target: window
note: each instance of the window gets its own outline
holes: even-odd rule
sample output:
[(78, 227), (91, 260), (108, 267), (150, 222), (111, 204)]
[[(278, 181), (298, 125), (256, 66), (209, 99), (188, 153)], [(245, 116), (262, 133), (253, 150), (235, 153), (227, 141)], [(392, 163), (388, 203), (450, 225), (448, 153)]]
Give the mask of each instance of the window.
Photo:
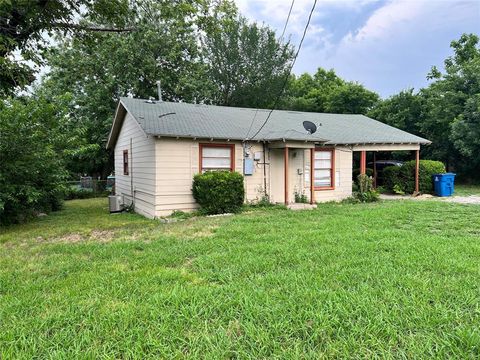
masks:
[(128, 155), (128, 150), (124, 150), (123, 153), (123, 171), (124, 175), (129, 175)]
[(335, 162), (334, 149), (324, 149), (318, 150), (318, 148), (315, 152), (314, 167), (314, 187), (317, 189), (335, 189), (335, 178), (334, 174)]
[(221, 144), (200, 144), (200, 168), (201, 172), (210, 171), (219, 171), (224, 170), (233, 171), (234, 167), (234, 145), (232, 144), (225, 145)]

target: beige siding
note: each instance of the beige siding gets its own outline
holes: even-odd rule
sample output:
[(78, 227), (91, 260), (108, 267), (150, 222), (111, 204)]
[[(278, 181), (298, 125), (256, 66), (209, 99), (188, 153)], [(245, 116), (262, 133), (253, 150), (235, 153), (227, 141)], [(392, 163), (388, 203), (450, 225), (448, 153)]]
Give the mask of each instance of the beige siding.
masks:
[[(114, 150), (116, 194), (123, 196), (125, 204), (129, 205), (133, 200), (135, 203), (135, 210), (139, 213), (151, 218), (155, 216), (155, 143), (154, 139), (146, 135), (131, 115), (127, 113)], [(123, 170), (123, 151), (128, 149), (129, 161), (129, 175), (124, 175)], [(132, 192), (132, 184), (133, 186), (133, 195)]]
[[(263, 148), (262, 144), (254, 143), (256, 144), (248, 144), (246, 147), (248, 154), (253, 159), (256, 152), (261, 154), (261, 160), (257, 161), (254, 161), (254, 167), (252, 175), (245, 175), (245, 186), (246, 200), (250, 202), (255, 202), (261, 199), (264, 194), (264, 164)], [(243, 163), (243, 159), (240, 159), (242, 162), (238, 161), (242, 168), (240, 172), (243, 173)], [(268, 178), (268, 168), (265, 173)], [(267, 194), (269, 190), (267, 181)], [(240, 158), (243, 153), (239, 152)], [(240, 145), (240, 151), (242, 148)]]
[[(161, 138), (156, 140), (156, 197), (155, 216), (162, 216), (168, 215), (174, 210), (190, 211), (195, 209), (199, 206), (195, 202), (191, 192), (193, 177), (199, 170), (200, 161), (199, 144), (209, 142), (185, 139), (177, 139)], [(262, 193), (263, 173), (262, 167), (256, 162), (253, 175), (245, 177), (246, 201), (254, 201), (260, 198)], [(215, 143), (235, 144), (235, 170), (243, 175), (243, 147), (241, 142), (223, 142), (219, 141)], [(255, 144), (248, 150), (253, 158), (254, 151), (262, 151), (261, 145)]]
[(269, 157), (269, 171), (270, 197), (270, 201), (276, 203), (284, 203), (284, 190), (285, 186), (284, 175), (284, 149), (271, 149), (268, 151)]

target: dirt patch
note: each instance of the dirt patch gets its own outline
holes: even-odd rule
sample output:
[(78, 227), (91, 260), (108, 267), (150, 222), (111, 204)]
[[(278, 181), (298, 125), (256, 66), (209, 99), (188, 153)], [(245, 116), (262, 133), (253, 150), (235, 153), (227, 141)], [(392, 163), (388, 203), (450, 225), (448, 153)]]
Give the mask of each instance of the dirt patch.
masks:
[(198, 222), (193, 220), (191, 221), (186, 221), (179, 224), (171, 224), (165, 227), (164, 232), (165, 235), (172, 235), (176, 237), (187, 239), (193, 239), (209, 237), (213, 236), (215, 232), (220, 226), (218, 223), (214, 223), (206, 224)]
[(78, 233), (67, 234), (63, 236), (55, 238), (49, 239), (44, 239), (43, 242), (48, 243), (68, 243), (72, 244), (75, 243), (91, 241), (100, 242), (109, 242), (113, 240), (115, 233), (110, 230), (93, 230), (89, 236), (85, 236)]
[(93, 240), (101, 242), (109, 242), (112, 240), (113, 240), (115, 234), (113, 231), (109, 230), (93, 230), (90, 235), (90, 239)]
[(71, 243), (77, 243), (85, 240), (85, 239), (81, 234), (75, 233), (71, 233), (73, 234), (68, 234), (59, 238), (56, 238), (48, 240), (45, 242), (54, 243), (58, 242)]
[(182, 265), (182, 267), (186, 268), (190, 268), (192, 265), (194, 261), (194, 258), (186, 258), (186, 259)]

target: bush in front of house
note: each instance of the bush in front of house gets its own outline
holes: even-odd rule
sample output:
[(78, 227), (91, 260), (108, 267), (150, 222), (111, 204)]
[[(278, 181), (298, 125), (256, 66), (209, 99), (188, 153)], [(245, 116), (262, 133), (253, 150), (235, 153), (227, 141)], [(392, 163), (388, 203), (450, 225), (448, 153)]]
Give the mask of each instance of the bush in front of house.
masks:
[[(357, 169), (353, 169), (352, 173), (352, 177), (354, 180), (358, 180), (358, 176), (360, 175), (360, 168), (355, 168)], [(366, 175), (372, 177), (373, 177), (374, 173), (373, 169), (371, 168), (366, 168)]]
[(196, 201), (200, 206), (200, 211), (205, 214), (235, 213), (241, 210), (244, 200), (245, 193), (243, 176), (237, 172), (217, 171), (209, 171), (202, 174), (198, 174), (194, 176), (192, 192)]
[[(385, 187), (390, 191), (395, 192), (412, 194), (415, 190), (415, 170), (416, 164), (415, 159), (404, 163), (402, 167), (394, 166), (386, 167), (384, 171)], [(445, 167), (442, 162), (430, 160), (420, 160), (419, 165), (419, 191), (422, 193), (433, 193), (434, 189), (432, 175), (439, 173), (445, 173)]]
[(367, 175), (361, 174), (357, 178), (358, 186), (358, 190), (354, 193), (354, 197), (361, 202), (374, 202), (379, 200), (379, 194), (373, 187), (373, 178)]

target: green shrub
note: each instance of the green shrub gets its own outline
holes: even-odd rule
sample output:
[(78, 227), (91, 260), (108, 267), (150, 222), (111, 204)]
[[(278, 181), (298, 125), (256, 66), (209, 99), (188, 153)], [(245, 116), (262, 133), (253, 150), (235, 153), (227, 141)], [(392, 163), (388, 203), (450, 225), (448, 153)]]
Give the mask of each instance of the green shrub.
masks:
[(210, 171), (202, 174), (198, 174), (194, 176), (193, 186), (192, 190), (193, 196), (200, 207), (201, 212), (207, 214), (234, 213), (240, 211), (242, 207), (244, 199), (244, 180), (242, 175), (236, 172), (216, 171)]
[(400, 171), (401, 167), (399, 166), (388, 166), (383, 169), (383, 171), (384, 187), (390, 192), (394, 192), (394, 186), (400, 183), (399, 175), (400, 177)]
[(378, 201), (379, 197), (379, 193), (373, 188), (373, 179), (367, 175), (361, 174), (357, 177), (358, 185), (358, 191), (353, 195), (361, 202), (373, 202)]
[[(360, 170), (361, 169), (357, 168), (355, 170), (354, 168), (352, 175), (354, 180), (357, 180), (359, 175), (360, 175)], [(366, 168), (366, 175), (372, 177), (373, 177), (374, 172), (372, 168)]]
[[(416, 162), (413, 160), (404, 163), (401, 167), (392, 166), (384, 169), (385, 186), (390, 191), (398, 193), (407, 193), (412, 194), (415, 190), (415, 172)], [(419, 191), (422, 193), (433, 193), (433, 175), (439, 173), (445, 173), (445, 168), (444, 164), (438, 161), (426, 160), (421, 160), (419, 164)]]
[(307, 203), (309, 202), (307, 197), (305, 193), (303, 193), (295, 192), (295, 203)]

